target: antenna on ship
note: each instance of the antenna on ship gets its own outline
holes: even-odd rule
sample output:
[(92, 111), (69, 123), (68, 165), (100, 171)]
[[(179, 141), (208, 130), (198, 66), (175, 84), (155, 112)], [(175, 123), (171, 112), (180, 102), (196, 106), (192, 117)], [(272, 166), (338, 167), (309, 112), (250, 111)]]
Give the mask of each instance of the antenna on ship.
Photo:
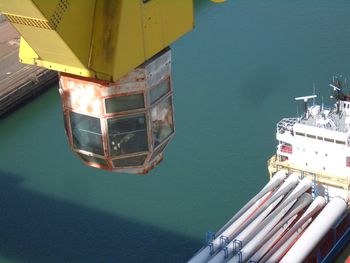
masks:
[(299, 117), (299, 108), (297, 103), (297, 117)]
[[(315, 84), (314, 82), (313, 85), (313, 94), (316, 94), (315, 89), (316, 89)], [(315, 98), (313, 98), (313, 105), (315, 105)]]
[(309, 99), (313, 99), (317, 97), (317, 95), (309, 95), (311, 96), (296, 97), (295, 100), (303, 100), (304, 102), (304, 107), (305, 112), (304, 115), (306, 120), (309, 116), (308, 115), (308, 108), (307, 103)]
[(338, 77), (335, 81), (333, 76), (333, 83), (328, 85), (333, 88), (333, 96), (330, 97), (336, 99), (337, 113), (338, 115), (340, 112), (340, 101), (342, 100), (346, 100), (346, 96), (344, 94), (342, 89), (342, 85), (341, 80), (338, 79)]

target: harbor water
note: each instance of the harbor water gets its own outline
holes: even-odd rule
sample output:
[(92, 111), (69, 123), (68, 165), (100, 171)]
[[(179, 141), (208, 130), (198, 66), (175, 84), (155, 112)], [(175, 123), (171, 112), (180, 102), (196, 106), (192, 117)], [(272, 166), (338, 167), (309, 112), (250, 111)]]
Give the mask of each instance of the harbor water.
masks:
[[(56, 86), (0, 120), (0, 262), (8, 263), (115, 262), (186, 262), (203, 244), (206, 231), (216, 231), (268, 181), (267, 160), (276, 151), (275, 131), (277, 122), (284, 117), (295, 117), (302, 109), (302, 105), (294, 101), (294, 97), (312, 94), (314, 85), (320, 103), (322, 98), (328, 103), (331, 90), (328, 85), (332, 75), (350, 76), (350, 2), (345, 0), (334, 1), (328, 0), (291, 1), (283, 0), (228, 0), (221, 4), (205, 1), (195, 1), (195, 29), (172, 45), (176, 136), (167, 149), (162, 163), (147, 175), (114, 174), (86, 166), (70, 151), (64, 130), (59, 94)], [(350, 250), (350, 246), (337, 261), (343, 262)]]

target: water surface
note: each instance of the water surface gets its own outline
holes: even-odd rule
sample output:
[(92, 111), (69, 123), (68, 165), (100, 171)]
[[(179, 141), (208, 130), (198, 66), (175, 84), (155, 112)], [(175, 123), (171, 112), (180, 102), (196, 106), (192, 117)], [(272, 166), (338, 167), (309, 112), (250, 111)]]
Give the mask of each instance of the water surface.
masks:
[(216, 231), (268, 181), (266, 162), (276, 149), (275, 124), (283, 117), (296, 116), (297, 106), (293, 98), (297, 96), (311, 95), (315, 83), (317, 93), (326, 99), (329, 95), (328, 83), (332, 75), (339, 74), (350, 75), (350, 28), (350, 1), (311, 0), (307, 1), (267, 0), (232, 0), (220, 5), (205, 1), (196, 1), (196, 28), (173, 45), (173, 79), (175, 98), (176, 135), (166, 152), (164, 161), (147, 176), (113, 174), (86, 166), (69, 150), (64, 131), (59, 95), (56, 86), (0, 121), (0, 245), (0, 262), (43, 263), (76, 262), (185, 262), (201, 247), (206, 230)]

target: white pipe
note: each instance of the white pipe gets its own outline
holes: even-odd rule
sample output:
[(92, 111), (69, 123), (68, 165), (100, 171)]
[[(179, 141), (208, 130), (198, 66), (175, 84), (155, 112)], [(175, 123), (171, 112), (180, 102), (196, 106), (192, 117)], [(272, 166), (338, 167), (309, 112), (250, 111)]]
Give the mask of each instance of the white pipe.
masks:
[[(282, 204), (277, 207), (267, 218), (265, 218), (261, 225), (258, 227), (262, 228), (266, 226), (272, 220), (288, 205), (292, 202), (294, 202), (298, 198), (310, 188), (312, 184), (311, 180), (307, 178), (303, 178), (295, 188), (288, 194), (284, 200), (282, 200)], [(257, 230), (249, 234), (251, 235), (246, 238), (246, 242), (250, 240), (256, 235), (259, 230), (257, 228)], [(308, 198), (310, 203), (312, 199), (310, 198), (311, 196)], [(293, 176), (297, 178), (297, 176), (292, 174), (291, 176)]]
[(296, 215), (307, 206), (312, 202), (312, 198), (311, 194), (307, 193), (303, 193), (298, 199), (296, 203), (293, 206), (288, 212), (286, 216), (276, 225), (274, 229), (271, 230), (271, 234), (267, 235), (265, 239), (269, 239), (279, 228), (282, 228), (285, 223), (291, 218), (295, 215)]
[(228, 251), (221, 250), (216, 254), (212, 256), (208, 262), (209, 263), (217, 263), (222, 262), (225, 258), (226, 254), (229, 254), (233, 252), (234, 248), (234, 242), (237, 240), (241, 241), (245, 239), (250, 233), (256, 229), (256, 228), (271, 211), (276, 207), (283, 197), (284, 196), (281, 196), (277, 199), (266, 209), (252, 222), (232, 241), (228, 244), (227, 245), (225, 249)]
[(259, 193), (255, 196), (229, 220), (229, 222), (225, 224), (225, 226), (218, 231), (218, 235), (211, 243), (212, 249), (209, 245), (203, 248), (188, 261), (190, 263), (197, 263), (206, 262), (211, 255), (211, 251), (216, 251), (220, 246), (220, 239), (222, 236), (226, 237), (230, 237), (239, 230), (243, 222), (253, 214), (261, 205), (265, 203), (271, 191), (272, 191), (282, 183), (286, 175), (282, 170), (273, 177)]
[[(277, 190), (269, 200), (261, 206), (257, 212), (245, 222), (242, 228), (243, 230), (240, 235), (240, 236), (235, 239), (237, 239), (242, 241), (246, 239), (246, 236), (247, 232), (251, 233), (251, 231), (249, 230), (245, 230), (245, 228), (249, 226), (251, 223), (255, 221), (255, 223), (260, 222), (270, 213), (266, 213), (266, 209), (270, 212), (272, 211), (282, 198), (280, 197), (283, 197), (297, 185), (299, 181), (297, 176), (293, 175), (290, 175), (285, 181)], [(263, 212), (265, 216), (260, 216)], [(256, 220), (257, 218), (262, 219), (260, 220)], [(278, 200), (278, 202), (275, 201)]]
[[(270, 248), (271, 247), (266, 245), (270, 240), (274, 241), (274, 242), (270, 244), (274, 244), (283, 236), (277, 235), (279, 236), (274, 236), (276, 232), (280, 232), (281, 233), (286, 231), (286, 226), (285, 224), (291, 220), (291, 219), (296, 217), (298, 213), (302, 210), (312, 202), (312, 196), (308, 193), (303, 193), (298, 199), (298, 200), (283, 218), (273, 229), (263, 236), (263, 237), (260, 241), (260, 245), (253, 249), (255, 249), (264, 244), (262, 248), (261, 246), (258, 251), (249, 259), (252, 261), (257, 262)], [(256, 238), (260, 233), (255, 237)]]
[(247, 209), (255, 204), (260, 199), (265, 195), (270, 192), (274, 190), (276, 188), (284, 181), (286, 177), (286, 173), (282, 170), (279, 170), (274, 176), (264, 187), (259, 193), (255, 196), (242, 208), (217, 232), (220, 235), (224, 230), (241, 216)]
[(268, 224), (261, 229), (256, 233), (255, 237), (244, 246), (241, 250), (241, 259), (238, 256), (234, 257), (230, 260), (227, 262), (232, 263), (239, 263), (242, 259), (243, 263), (246, 259), (250, 258), (249, 257), (261, 243), (261, 242), (264, 238), (269, 232), (287, 212), (293, 204), (293, 202), (291, 202), (285, 207), (284, 207), (280, 213), (270, 220)]
[(307, 190), (312, 186), (312, 182), (309, 178), (305, 177), (306, 178), (303, 178), (297, 186), (287, 197), (285, 202), (287, 203), (289, 200), (293, 200), (294, 199), (298, 196), (299, 196)]
[(267, 193), (244, 213), (244, 214), (230, 225), (226, 227), (226, 229), (213, 240), (210, 244), (212, 247), (208, 246), (208, 245), (203, 248), (199, 251), (190, 259), (189, 263), (195, 263), (206, 262), (212, 254), (210, 253), (217, 251), (220, 247), (220, 242), (221, 237), (228, 237), (238, 229), (239, 229), (242, 224), (260, 205), (264, 203), (269, 196), (269, 193)]
[[(218, 252), (221, 247), (221, 237), (229, 237), (231, 236), (238, 231), (241, 230), (241, 226), (247, 218), (248, 218), (255, 212), (258, 207), (265, 203), (269, 196), (265, 196), (263, 198), (253, 206), (246, 211), (248, 212), (245, 213), (239, 218), (220, 235), (216, 238), (210, 243), (212, 247), (208, 246), (207, 246), (196, 255), (189, 261), (189, 263), (200, 262), (206, 262)], [(269, 193), (265, 194), (269, 195)], [(230, 242), (232, 239), (231, 237)]]
[[(296, 213), (306, 206), (311, 203), (312, 199), (311, 194), (306, 193), (299, 197), (298, 201), (295, 199), (291, 201), (287, 199), (278, 207), (283, 209), (278, 209), (279, 212), (271, 214), (264, 222), (267, 221), (267, 223), (263, 228), (259, 227), (253, 239), (252, 239), (242, 248), (241, 253), (241, 260), (246, 261), (263, 243), (271, 232), (272, 236), (280, 227), (282, 225), (288, 220), (281, 219), (287, 214), (290, 209), (295, 203), (295, 207), (294, 212), (292, 215)], [(228, 263), (238, 263), (240, 259), (237, 257), (233, 257)], [(282, 220), (282, 224), (278, 225), (278, 221)], [(274, 226), (279, 225), (276, 227)]]
[(283, 243), (279, 243), (276, 247), (275, 253), (265, 261), (266, 260), (261, 260), (260, 262), (276, 263), (280, 261), (283, 256), (288, 250), (292, 245), (294, 241), (298, 238), (309, 225), (312, 222), (312, 218), (309, 218), (306, 222), (295, 231), (292, 234), (288, 240), (287, 240)]
[(347, 208), (346, 202), (342, 199), (338, 197), (334, 197), (325, 207), (306, 230), (282, 259), (280, 263), (298, 262), (302, 262), (310, 253), (316, 246), (322, 238), (328, 231), (339, 219), (345, 212)]
[(276, 173), (274, 177), (268, 182), (260, 192), (256, 195), (242, 208), (216, 233), (220, 235), (235, 221), (245, 213), (248, 209), (252, 207), (256, 207), (257, 209), (257, 202), (267, 195), (276, 188), (283, 182), (286, 177), (286, 175), (284, 171), (280, 170), (280, 171)]
[[(315, 199), (299, 219), (285, 234), (274, 246), (274, 247), (270, 249), (264, 257), (259, 260), (259, 262), (277, 262), (281, 257), (286, 251), (279, 248), (283, 246), (288, 248), (299, 234), (311, 221), (311, 217), (314, 215), (325, 206), (326, 202), (324, 198), (318, 195)], [(277, 251), (279, 251), (277, 255)], [(273, 253), (274, 255), (272, 259)], [(293, 234), (296, 233), (296, 235)]]
[(294, 215), (281, 227), (278, 230), (270, 239), (265, 242), (259, 250), (255, 252), (255, 253), (248, 261), (248, 262), (252, 261), (253, 262), (257, 262), (267, 253), (278, 241), (284, 234), (290, 226), (296, 219), (298, 215)]
[[(249, 242), (250, 239), (262, 228), (267, 224), (261, 227), (261, 222), (265, 221), (266, 218), (272, 216), (268, 214), (270, 214), (272, 210), (274, 210), (273, 214), (278, 214), (283, 208), (279, 204), (282, 199), (290, 190), (294, 188), (299, 181), (297, 175), (290, 175), (286, 180), (271, 198), (265, 204), (265, 205), (272, 201), (270, 205), (259, 213), (256, 213), (254, 217), (247, 221), (242, 232), (232, 241), (225, 247), (225, 250), (222, 250), (212, 256), (208, 262), (211, 263), (217, 263), (221, 262), (225, 260), (226, 256), (231, 254), (234, 250), (234, 242), (237, 241), (241, 242), (242, 246)], [(290, 198), (289, 201), (290, 204)]]

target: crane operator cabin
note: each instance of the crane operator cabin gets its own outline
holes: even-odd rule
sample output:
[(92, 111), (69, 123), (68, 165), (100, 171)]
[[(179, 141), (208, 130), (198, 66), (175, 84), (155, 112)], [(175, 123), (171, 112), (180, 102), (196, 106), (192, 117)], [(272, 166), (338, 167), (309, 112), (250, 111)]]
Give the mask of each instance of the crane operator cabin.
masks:
[(175, 131), (171, 61), (171, 52), (169, 45), (193, 28), (193, 0), (49, 0), (0, 0), (0, 10), (21, 35), (19, 57), (22, 63), (31, 64), (60, 72), (59, 89), (62, 101), (65, 127), (71, 149), (88, 165), (112, 171), (145, 174), (163, 159), (163, 151), (173, 136)]

